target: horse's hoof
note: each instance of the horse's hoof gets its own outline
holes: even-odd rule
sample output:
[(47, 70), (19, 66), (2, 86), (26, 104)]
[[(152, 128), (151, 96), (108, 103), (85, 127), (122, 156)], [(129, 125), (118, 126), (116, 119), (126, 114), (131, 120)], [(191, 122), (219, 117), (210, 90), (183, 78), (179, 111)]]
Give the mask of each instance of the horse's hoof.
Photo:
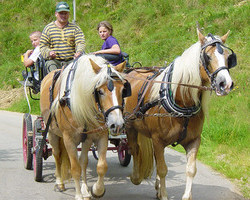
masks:
[(77, 194), (75, 197), (75, 200), (83, 200), (83, 198), (81, 194)]
[(134, 178), (131, 176), (130, 178), (131, 182), (135, 185), (139, 185), (140, 184), (142, 180), (138, 179), (139, 178)]
[(158, 192), (156, 192), (156, 199), (160, 199), (160, 197), (158, 196), (160, 196)]
[(192, 200), (192, 195), (191, 195), (188, 197), (183, 196), (182, 199), (183, 200)]
[(104, 189), (103, 193), (100, 195), (98, 195), (94, 194), (93, 187), (92, 185), (91, 189), (91, 193), (94, 198), (99, 198), (103, 197), (106, 191), (106, 189)]
[(54, 191), (58, 192), (62, 192), (66, 190), (65, 187), (65, 185), (63, 184), (56, 184), (54, 187)]

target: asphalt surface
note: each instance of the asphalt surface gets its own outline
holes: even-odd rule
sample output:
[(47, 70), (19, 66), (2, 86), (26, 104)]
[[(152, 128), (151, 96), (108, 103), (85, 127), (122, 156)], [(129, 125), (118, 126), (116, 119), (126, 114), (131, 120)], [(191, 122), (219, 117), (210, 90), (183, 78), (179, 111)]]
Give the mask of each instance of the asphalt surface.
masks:
[[(65, 192), (54, 192), (55, 177), (54, 175), (55, 169), (54, 160), (52, 156), (45, 160), (43, 166), (43, 182), (35, 182), (34, 179), (33, 171), (24, 169), (23, 163), (22, 146), (22, 118), (23, 114), (3, 111), (0, 111), (0, 200), (8, 200), (73, 200), (75, 192), (73, 180), (67, 183)], [(155, 173), (153, 174), (152, 178), (142, 182), (138, 187), (131, 183), (129, 176), (132, 170), (132, 160), (128, 167), (122, 167), (119, 163), (117, 153), (109, 151), (107, 155), (108, 166), (109, 166), (105, 179), (106, 192), (102, 200), (156, 200), (156, 195), (154, 187)], [(212, 170), (208, 167), (197, 161), (197, 167), (198, 171), (193, 183), (193, 188), (192, 192), (193, 200), (244, 200), (233, 184), (218, 173)], [(169, 200), (180, 200), (184, 192), (185, 186), (185, 171), (186, 159), (184, 155), (173, 150), (167, 148), (165, 154), (169, 171), (166, 180)], [(96, 174), (96, 161), (90, 151), (89, 158), (89, 165), (87, 173), (88, 181), (88, 186), (91, 187), (97, 179)]]

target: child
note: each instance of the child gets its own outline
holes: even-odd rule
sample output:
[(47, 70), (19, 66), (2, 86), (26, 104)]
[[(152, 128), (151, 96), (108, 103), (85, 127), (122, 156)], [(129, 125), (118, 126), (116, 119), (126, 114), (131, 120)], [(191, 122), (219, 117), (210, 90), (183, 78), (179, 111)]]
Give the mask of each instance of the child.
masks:
[(39, 31), (34, 31), (36, 32), (32, 32), (29, 37), (30, 37), (30, 39), (32, 44), (35, 49), (33, 50), (27, 50), (25, 54), (24, 52), (24, 59), (23, 61), (25, 66), (28, 67), (32, 66), (36, 61), (38, 57), (40, 54), (39, 41), (40, 43), (41, 32)]
[[(111, 64), (115, 66), (123, 62), (124, 60), (121, 54), (121, 51), (120, 46), (116, 38), (112, 36), (113, 31), (113, 27), (112, 26), (109, 22), (105, 21), (103, 21), (99, 23), (97, 28), (100, 38), (105, 41), (104, 42), (102, 46), (102, 50), (100, 50), (92, 53), (103, 57), (108, 60)], [(103, 55), (100, 55), (101, 54)]]

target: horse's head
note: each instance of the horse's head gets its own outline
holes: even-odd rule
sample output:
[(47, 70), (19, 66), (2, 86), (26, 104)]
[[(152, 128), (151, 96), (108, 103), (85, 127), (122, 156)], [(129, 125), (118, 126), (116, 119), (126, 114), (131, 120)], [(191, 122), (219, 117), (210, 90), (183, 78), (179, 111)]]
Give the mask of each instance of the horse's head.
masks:
[(206, 37), (202, 35), (202, 33), (197, 29), (199, 40), (201, 44), (201, 60), (202, 62), (201, 75), (204, 80), (210, 79), (213, 89), (215, 89), (217, 95), (221, 96), (222, 95), (226, 95), (232, 90), (233, 86), (233, 82), (231, 78), (229, 73), (229, 69), (237, 65), (236, 55), (233, 50), (229, 48), (224, 45), (229, 34), (229, 30), (225, 35), (221, 37), (214, 36), (210, 34)]
[[(106, 123), (109, 129), (112, 134), (116, 134), (124, 129), (123, 109), (124, 103), (124, 98), (131, 95), (130, 84), (124, 79), (123, 79), (119, 73), (123, 72), (126, 63), (125, 62), (111, 68), (108, 63), (107, 72), (107, 80), (102, 85), (98, 85), (95, 89), (94, 93), (95, 100), (99, 110), (103, 113)], [(90, 59), (91, 64), (93, 69), (96, 74), (98, 74), (102, 68), (97, 65), (94, 61)]]

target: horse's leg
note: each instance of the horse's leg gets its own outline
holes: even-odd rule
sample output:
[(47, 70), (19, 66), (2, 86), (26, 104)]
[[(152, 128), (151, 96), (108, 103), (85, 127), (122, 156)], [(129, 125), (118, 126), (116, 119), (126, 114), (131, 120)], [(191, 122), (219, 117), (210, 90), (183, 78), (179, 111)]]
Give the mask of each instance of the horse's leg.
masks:
[(80, 162), (82, 169), (83, 174), (82, 179), (83, 182), (82, 183), (81, 189), (82, 195), (84, 198), (84, 200), (89, 200), (91, 196), (91, 194), (89, 192), (87, 184), (87, 179), (86, 172), (88, 164), (88, 152), (91, 146), (92, 142), (92, 140), (88, 140), (88, 136), (87, 139), (82, 144), (82, 148), (80, 158)]
[(155, 184), (155, 188), (157, 192), (157, 197), (161, 200), (168, 200), (166, 186), (165, 182), (165, 178), (167, 174), (168, 170), (167, 166), (165, 162), (164, 155), (164, 148), (165, 148), (164, 144), (162, 144), (158, 138), (153, 136), (152, 138), (153, 142), (154, 152), (156, 164), (157, 175)]
[(82, 195), (80, 185), (81, 172), (81, 168), (78, 157), (77, 146), (72, 140), (69, 133), (65, 131), (63, 132), (63, 136), (65, 147), (66, 149), (70, 160), (71, 168), (71, 174), (73, 179), (75, 183), (76, 194), (75, 197), (76, 200), (82, 200)]
[(61, 165), (62, 161), (61, 156), (60, 141), (60, 137), (54, 134), (50, 133), (48, 135), (49, 142), (52, 147), (52, 152), (55, 159), (56, 173), (55, 171), (56, 181), (55, 190), (59, 190), (60, 192), (65, 190), (65, 188), (61, 175)]
[(108, 146), (108, 138), (106, 134), (104, 135), (99, 136), (100, 138), (98, 141), (97, 146), (98, 154), (98, 158), (97, 169), (98, 179), (96, 183), (93, 186), (91, 191), (93, 196), (98, 198), (103, 196), (105, 192), (104, 181), (104, 177), (107, 171), (108, 167), (106, 159), (106, 155)]
[(182, 200), (192, 200), (192, 195), (191, 193), (193, 180), (195, 175), (196, 175), (196, 158), (197, 154), (200, 144), (200, 138), (197, 138), (186, 146), (184, 146), (184, 147), (186, 151), (187, 158), (186, 173), (186, 186), (184, 194), (182, 198)]

